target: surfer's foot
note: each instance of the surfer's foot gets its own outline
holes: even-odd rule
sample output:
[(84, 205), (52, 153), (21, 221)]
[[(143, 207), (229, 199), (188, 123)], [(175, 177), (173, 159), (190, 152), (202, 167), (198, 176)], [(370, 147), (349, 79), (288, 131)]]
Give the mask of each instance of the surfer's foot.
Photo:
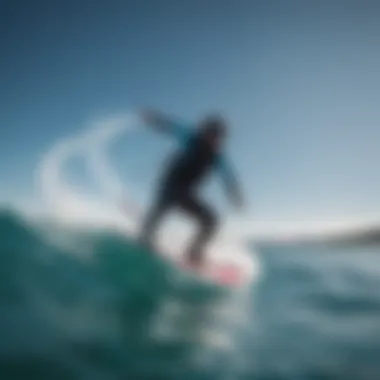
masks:
[(198, 270), (198, 271), (202, 269), (204, 265), (203, 260), (197, 257), (198, 258), (191, 257), (191, 256), (185, 259), (185, 265), (189, 268), (193, 270)]

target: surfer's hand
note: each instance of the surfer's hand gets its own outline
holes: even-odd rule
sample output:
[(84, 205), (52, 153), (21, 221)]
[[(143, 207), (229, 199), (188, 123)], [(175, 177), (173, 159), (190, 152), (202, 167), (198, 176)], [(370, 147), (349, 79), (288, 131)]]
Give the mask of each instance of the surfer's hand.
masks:
[(162, 114), (158, 111), (151, 109), (145, 109), (140, 112), (141, 116), (144, 122), (149, 125), (156, 125), (162, 123), (162, 122), (164, 118)]

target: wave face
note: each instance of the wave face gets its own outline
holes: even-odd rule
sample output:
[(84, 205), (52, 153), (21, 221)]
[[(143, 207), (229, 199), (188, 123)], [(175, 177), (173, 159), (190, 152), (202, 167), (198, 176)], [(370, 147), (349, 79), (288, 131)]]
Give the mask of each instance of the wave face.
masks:
[(324, 246), (263, 246), (258, 250), (266, 272), (259, 284), (232, 292), (200, 283), (180, 273), (166, 263), (139, 249), (125, 236), (106, 230), (69, 231), (51, 224), (30, 224), (12, 212), (3, 212), (0, 216), (0, 379), (218, 379), (380, 379), (378, 359), (380, 352), (380, 250), (378, 246), (331, 248)]

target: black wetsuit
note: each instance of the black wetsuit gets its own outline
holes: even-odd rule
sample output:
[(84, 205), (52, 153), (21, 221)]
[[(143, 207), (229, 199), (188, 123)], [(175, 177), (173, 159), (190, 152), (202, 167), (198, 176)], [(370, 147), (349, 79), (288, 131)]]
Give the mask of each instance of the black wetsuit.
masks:
[(150, 244), (159, 222), (164, 215), (170, 210), (175, 208), (185, 212), (196, 220), (199, 225), (199, 230), (192, 244), (190, 245), (188, 254), (191, 261), (197, 262), (202, 258), (203, 248), (212, 237), (216, 229), (218, 222), (215, 212), (207, 205), (198, 198), (196, 192), (202, 180), (215, 168), (219, 167), (225, 175), (229, 172), (219, 153), (213, 149), (211, 145), (203, 138), (199, 134), (193, 133), (186, 129), (175, 129), (173, 126), (172, 132), (184, 145), (184, 149), (178, 153), (176, 157), (170, 162), (165, 172), (160, 181), (159, 190), (155, 201), (148, 213), (145, 220), (142, 231), (141, 239), (145, 244)]

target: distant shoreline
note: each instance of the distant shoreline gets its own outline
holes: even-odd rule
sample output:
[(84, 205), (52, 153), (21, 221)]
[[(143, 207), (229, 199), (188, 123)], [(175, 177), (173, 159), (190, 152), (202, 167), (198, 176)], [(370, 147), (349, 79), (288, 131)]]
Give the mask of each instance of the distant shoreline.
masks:
[(340, 243), (345, 244), (343, 243), (356, 244), (376, 244), (380, 243), (380, 229), (372, 229), (370, 230), (357, 232), (353, 232), (344, 236), (338, 236), (327, 239), (327, 242), (334, 243)]
[(298, 236), (294, 235), (290, 237), (289, 236), (285, 237), (257, 239), (258, 244), (283, 244), (290, 245), (299, 244), (338, 245), (373, 245), (380, 244), (380, 227), (378, 228), (373, 228), (365, 230), (335, 233), (325, 234), (324, 235), (306, 234)]

